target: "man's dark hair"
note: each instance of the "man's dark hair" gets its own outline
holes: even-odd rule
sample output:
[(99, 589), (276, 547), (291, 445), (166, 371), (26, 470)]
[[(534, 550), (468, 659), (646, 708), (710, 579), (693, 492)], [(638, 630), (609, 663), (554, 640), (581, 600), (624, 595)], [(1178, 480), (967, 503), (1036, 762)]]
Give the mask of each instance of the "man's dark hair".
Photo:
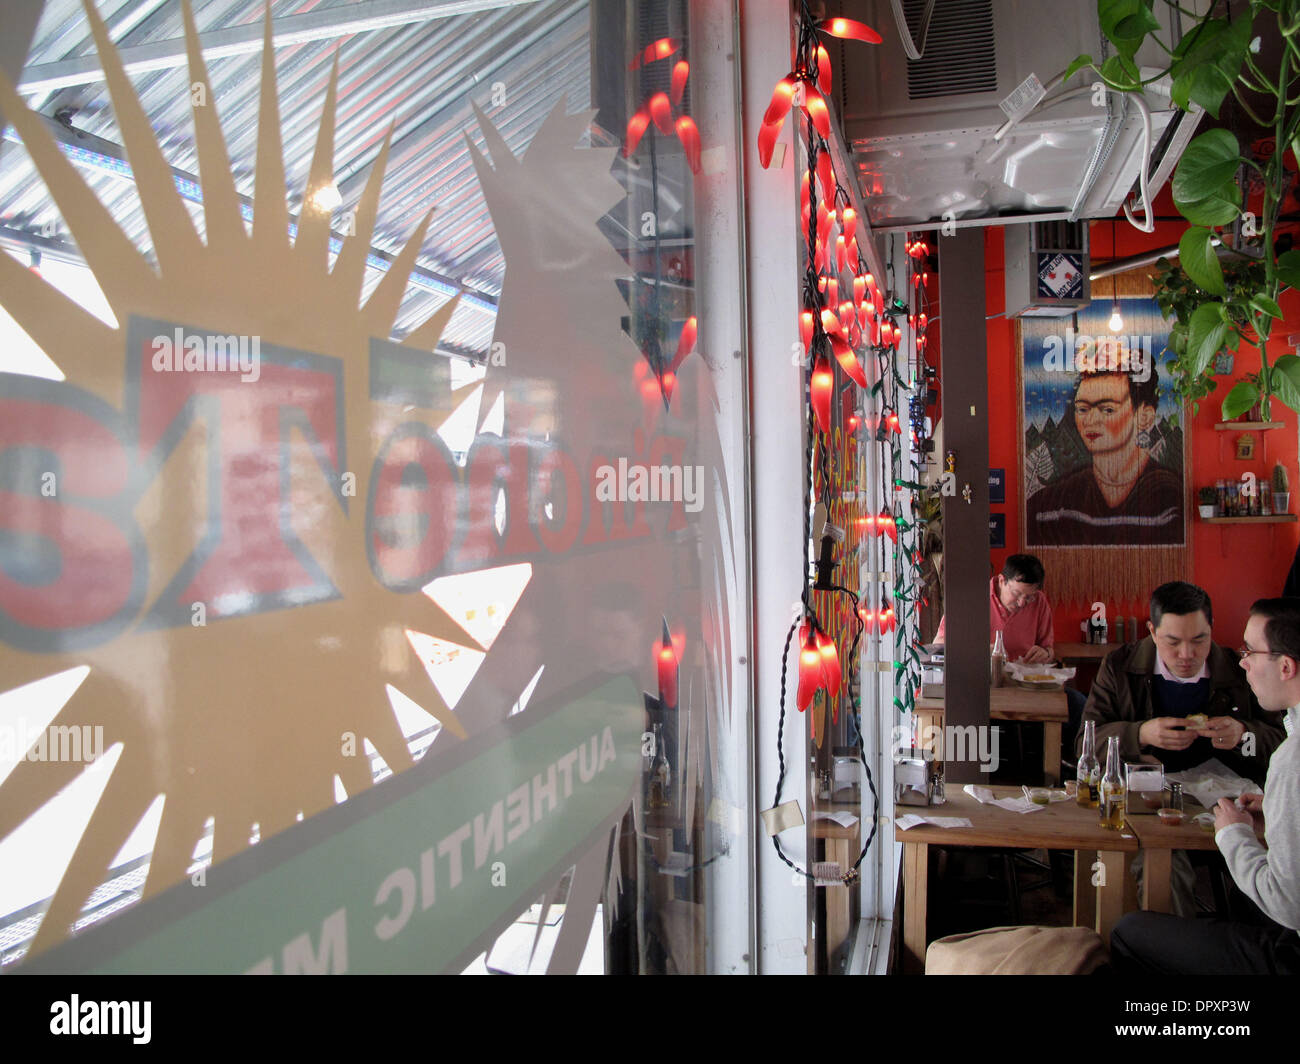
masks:
[(1266, 618), (1264, 633), (1269, 652), (1280, 654), (1300, 662), (1300, 598), (1288, 597), (1257, 600), (1250, 608), (1250, 614)]
[(1181, 616), (1200, 612), (1204, 613), (1208, 622), (1213, 623), (1211, 599), (1207, 592), (1195, 585), (1184, 581), (1173, 581), (1161, 585), (1152, 592), (1149, 609), (1152, 627), (1158, 627), (1163, 616), (1168, 613)]
[(1006, 559), (1002, 573), (1003, 578), (1010, 582), (1019, 581), (1041, 588), (1044, 582), (1045, 574), (1044, 568), (1040, 560), (1035, 556), (1027, 554), (1013, 554)]

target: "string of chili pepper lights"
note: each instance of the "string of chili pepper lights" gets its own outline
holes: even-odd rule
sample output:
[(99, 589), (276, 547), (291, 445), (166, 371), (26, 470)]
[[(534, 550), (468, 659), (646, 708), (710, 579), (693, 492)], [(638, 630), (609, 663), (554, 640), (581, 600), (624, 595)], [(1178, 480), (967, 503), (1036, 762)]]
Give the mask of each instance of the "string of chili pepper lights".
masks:
[[(928, 385), (931, 374), (924, 357), (928, 316), (925, 283), (928, 279), (928, 245), (921, 239), (907, 241), (909, 276), (900, 299), (889, 284), (884, 294), (863, 261), (857, 242), (857, 216), (846, 190), (837, 182), (829, 151), (830, 117), (826, 102), (832, 86), (830, 58), (817, 33), (879, 44), (880, 36), (864, 25), (844, 19), (814, 20), (803, 2), (793, 70), (778, 82), (757, 136), (760, 164), (768, 168), (787, 114), (803, 115), (807, 165), (801, 180), (801, 223), (806, 234), (805, 273), (799, 325), (810, 414), (805, 458), (802, 616), (793, 621), (783, 646), (778, 743), (779, 770), (774, 805), (779, 805), (785, 776), (783, 738), (789, 650), (797, 631), (800, 645), (795, 705), (803, 712), (823, 690), (837, 721), (843, 671), (835, 641), (818, 615), (811, 593), (815, 590), (845, 594), (852, 602), (855, 625), (847, 662), (856, 677), (858, 645), (864, 633), (875, 640), (894, 633), (894, 706), (910, 714), (919, 688), (920, 530), (916, 501), (925, 431), (924, 407), (909, 399), (910, 456), (904, 458), (899, 413), (902, 393), (913, 385), (899, 373), (898, 354), (903, 335), (896, 315), (906, 312), (914, 339), (904, 363), (912, 380)], [(885, 536), (893, 546), (894, 608), (882, 584), (878, 604), (833, 581), (835, 532), (829, 525), (821, 529), (821, 553), (815, 567), (811, 564), (814, 469), (820, 472), (817, 503), (828, 506), (832, 398), (837, 394), (834, 364), (877, 404), (878, 414), (872, 417), (881, 484), (893, 487), (878, 514), (858, 517), (857, 529), (871, 554), (872, 583), (886, 570)], [(859, 754), (875, 804), (870, 832), (853, 867), (841, 872), (842, 882), (852, 883), (876, 835), (880, 801), (860, 741)], [(873, 386), (856, 354), (864, 345), (874, 353), (877, 372)], [(772, 841), (781, 861), (808, 879), (814, 878), (788, 858), (775, 833)], [(850, 693), (854, 727), (861, 738), (860, 696)], [(840, 280), (847, 271), (853, 277), (841, 301)], [(847, 420), (851, 432), (863, 427), (856, 413)], [(886, 282), (894, 275), (891, 261)]]

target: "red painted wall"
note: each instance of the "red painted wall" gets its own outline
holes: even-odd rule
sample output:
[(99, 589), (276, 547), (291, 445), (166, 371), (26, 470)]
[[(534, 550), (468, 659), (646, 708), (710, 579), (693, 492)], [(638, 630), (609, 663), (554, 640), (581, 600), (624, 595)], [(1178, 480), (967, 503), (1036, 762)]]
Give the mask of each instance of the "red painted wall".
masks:
[[(1208, 591), (1215, 606), (1215, 640), (1230, 647), (1239, 645), (1249, 606), (1258, 597), (1279, 595), (1300, 539), (1300, 523), (1253, 526), (1209, 526), (1193, 515), (1192, 569), (1185, 577)], [(1292, 490), (1291, 513), (1297, 512), (1297, 454), (1300, 443), (1296, 414), (1274, 401), (1273, 419), (1286, 427), (1256, 435), (1256, 458), (1248, 463), (1234, 459), (1236, 433), (1215, 431), (1221, 401), (1236, 381), (1258, 366), (1258, 351), (1244, 346), (1237, 353), (1233, 379), (1224, 381), (1189, 422), (1191, 447), (1190, 479), (1193, 490), (1222, 477), (1236, 479), (1249, 469), (1261, 477), (1270, 474), (1274, 461), (1280, 459), (1288, 469)], [(1017, 503), (1020, 487), (1017, 446), (1017, 390), (1014, 322), (996, 316), (987, 322), (989, 402), (989, 466), (1007, 470), (1007, 505), (991, 507), (991, 512), (1006, 512), (1008, 549), (991, 551), (992, 564), (999, 570), (1008, 554), (1023, 550)], [(1185, 223), (1157, 223), (1155, 233), (1145, 235), (1123, 222), (1114, 227), (1117, 247), (1112, 248), (1112, 224), (1108, 220), (1091, 225), (1093, 260), (1126, 257), (1176, 244), (1185, 228)], [(1005, 310), (1003, 235), (1001, 228), (986, 229), (986, 297), (989, 316)], [(1287, 319), (1275, 326), (1268, 350), (1270, 361), (1293, 350), (1286, 342), (1289, 334), (1300, 333), (1300, 293), (1288, 291), (1280, 302)], [(1088, 604), (1054, 601), (1057, 641), (1078, 641), (1080, 620), (1088, 613)], [(1130, 618), (1137, 614), (1145, 623), (1148, 606), (1144, 603), (1108, 603), (1108, 612)], [(1157, 216), (1174, 214), (1166, 192), (1157, 202)], [(1267, 435), (1267, 461), (1261, 455), (1261, 435)], [(1051, 572), (1047, 573), (1047, 593), (1051, 598)]]

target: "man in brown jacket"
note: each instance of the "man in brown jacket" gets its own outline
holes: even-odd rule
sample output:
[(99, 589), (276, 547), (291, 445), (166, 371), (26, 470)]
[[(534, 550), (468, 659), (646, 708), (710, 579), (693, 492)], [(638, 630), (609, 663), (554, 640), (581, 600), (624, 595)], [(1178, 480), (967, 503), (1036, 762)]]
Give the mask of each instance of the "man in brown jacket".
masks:
[(1212, 605), (1207, 592), (1191, 583), (1173, 582), (1159, 586), (1151, 595), (1149, 637), (1116, 649), (1106, 657), (1092, 686), (1082, 719), (1095, 721), (1099, 757), (1104, 755), (1106, 738), (1119, 735), (1123, 761), (1159, 760), (1168, 771), (1182, 771), (1214, 758), (1239, 775), (1263, 784), (1271, 754), (1285, 738), (1280, 713), (1262, 710), (1252, 692), (1235, 653), (1212, 643)]

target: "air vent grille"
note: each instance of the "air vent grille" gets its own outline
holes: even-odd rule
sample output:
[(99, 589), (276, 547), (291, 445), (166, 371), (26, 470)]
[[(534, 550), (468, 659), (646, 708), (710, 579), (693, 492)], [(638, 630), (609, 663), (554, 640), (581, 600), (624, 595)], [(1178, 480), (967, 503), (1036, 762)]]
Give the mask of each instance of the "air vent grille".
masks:
[[(997, 90), (996, 52), (992, 0), (942, 0), (934, 6), (924, 54), (919, 61), (908, 61), (908, 95), (911, 100), (992, 92)], [(909, 24), (918, 37), (926, 0), (904, 0), (904, 8)]]

